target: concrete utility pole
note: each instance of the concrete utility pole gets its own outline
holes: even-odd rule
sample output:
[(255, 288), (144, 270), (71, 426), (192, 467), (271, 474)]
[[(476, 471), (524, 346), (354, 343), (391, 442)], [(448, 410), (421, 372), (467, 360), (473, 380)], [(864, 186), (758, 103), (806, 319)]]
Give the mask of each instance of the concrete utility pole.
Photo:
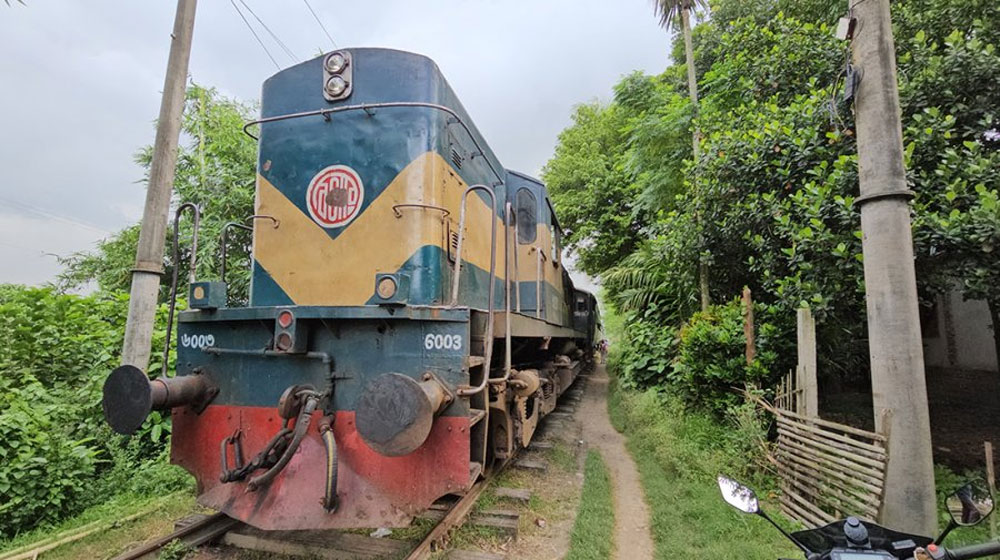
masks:
[(131, 286), (131, 294), (122, 355), (122, 364), (135, 366), (144, 371), (148, 366), (161, 275), (167, 222), (174, 178), (181, 121), (185, 98), (188, 67), (196, 8), (196, 0), (178, 0), (166, 75), (164, 84), (146, 199)]
[(891, 409), (889, 451), (882, 523), (896, 530), (933, 536), (937, 530), (931, 439), (921, 333), (919, 320), (909, 202), (913, 194), (906, 185), (894, 42), (892, 32), (889, 0), (850, 0), (856, 22), (852, 46), (853, 64), (860, 77), (856, 97), (856, 112), (859, 165), (861, 215), (873, 398), (876, 422), (882, 423), (881, 409)]

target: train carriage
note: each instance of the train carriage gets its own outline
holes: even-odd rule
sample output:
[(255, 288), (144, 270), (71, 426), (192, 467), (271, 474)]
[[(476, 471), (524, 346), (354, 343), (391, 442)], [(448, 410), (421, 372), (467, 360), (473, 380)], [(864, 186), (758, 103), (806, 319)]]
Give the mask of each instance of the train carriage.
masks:
[(153, 380), (131, 365), (116, 369), (105, 384), (104, 408), (110, 425), (124, 434), (136, 430), (151, 409), (172, 409), (173, 429), (171, 460), (196, 476), (200, 503), (265, 530), (404, 526), (441, 496), (462, 493), (529, 443), (541, 417), (554, 409), (557, 398), (591, 362), (600, 327), (593, 295), (574, 288), (560, 256), (561, 231), (543, 183), (502, 167), (434, 63), (427, 57), (391, 49), (343, 49), (284, 70), (265, 81), (262, 97), (249, 305), (226, 307), (226, 285), (218, 280), (190, 284), (189, 309), (179, 314), (177, 375)]

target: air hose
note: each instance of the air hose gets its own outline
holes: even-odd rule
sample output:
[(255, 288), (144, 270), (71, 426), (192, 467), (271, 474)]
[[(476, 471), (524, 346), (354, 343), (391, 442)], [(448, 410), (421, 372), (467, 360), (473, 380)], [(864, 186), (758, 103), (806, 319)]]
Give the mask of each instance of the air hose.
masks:
[(326, 470), (326, 481), (323, 502), (324, 509), (329, 513), (335, 513), (338, 507), (337, 485), (338, 465), (337, 446), (333, 428), (334, 416), (325, 416), (320, 421), (319, 426), (319, 430), (325, 446), (327, 459)]

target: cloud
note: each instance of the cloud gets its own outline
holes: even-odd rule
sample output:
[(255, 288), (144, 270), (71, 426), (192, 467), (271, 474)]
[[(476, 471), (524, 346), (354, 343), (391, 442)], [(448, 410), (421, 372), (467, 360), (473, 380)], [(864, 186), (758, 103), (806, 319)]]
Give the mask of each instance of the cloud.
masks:
[[(36, 2), (4, 8), (0, 20), (0, 73), (6, 81), (0, 91), (0, 139), (1, 197), (114, 231), (134, 222), (143, 203), (142, 170), (132, 161), (137, 148), (152, 143), (174, 14), (171, 2), (125, 2), (90, 0), (86, 2)], [(413, 51), (434, 57), (504, 166), (536, 175), (551, 155), (559, 132), (568, 125), (573, 105), (597, 98), (610, 99), (613, 82), (635, 69), (659, 73), (668, 63), (669, 40), (652, 16), (648, 0), (474, 0), (386, 0), (362, 2), (312, 0), (312, 4), (340, 47), (383, 46)], [(190, 69), (192, 79), (244, 100), (258, 99), (261, 83), (276, 70), (228, 1), (199, 4)], [(311, 57), (332, 46), (303, 3), (245, 0), (298, 57)], [(40, 282), (53, 277), (58, 268), (39, 254), (56, 246), (50, 237), (27, 238), (7, 229), (0, 231), (0, 244), (18, 266), (0, 267), (0, 281)], [(94, 240), (93, 230), (84, 236), (63, 223), (40, 227), (34, 217), (28, 219), (39, 232), (65, 233), (54, 252), (89, 249)], [(284, 66), (293, 62), (261, 31), (274, 57)]]

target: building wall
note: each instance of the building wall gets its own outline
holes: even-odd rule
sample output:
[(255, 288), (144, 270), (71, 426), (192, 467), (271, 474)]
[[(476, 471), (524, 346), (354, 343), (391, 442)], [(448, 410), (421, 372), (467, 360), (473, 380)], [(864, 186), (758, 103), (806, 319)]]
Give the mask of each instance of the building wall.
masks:
[(959, 290), (953, 290), (947, 294), (939, 296), (935, 305), (927, 309), (923, 309), (921, 315), (924, 340), (925, 363), (929, 367), (934, 367), (997, 371), (998, 365), (989, 310), (987, 304), (980, 300), (964, 301)]

